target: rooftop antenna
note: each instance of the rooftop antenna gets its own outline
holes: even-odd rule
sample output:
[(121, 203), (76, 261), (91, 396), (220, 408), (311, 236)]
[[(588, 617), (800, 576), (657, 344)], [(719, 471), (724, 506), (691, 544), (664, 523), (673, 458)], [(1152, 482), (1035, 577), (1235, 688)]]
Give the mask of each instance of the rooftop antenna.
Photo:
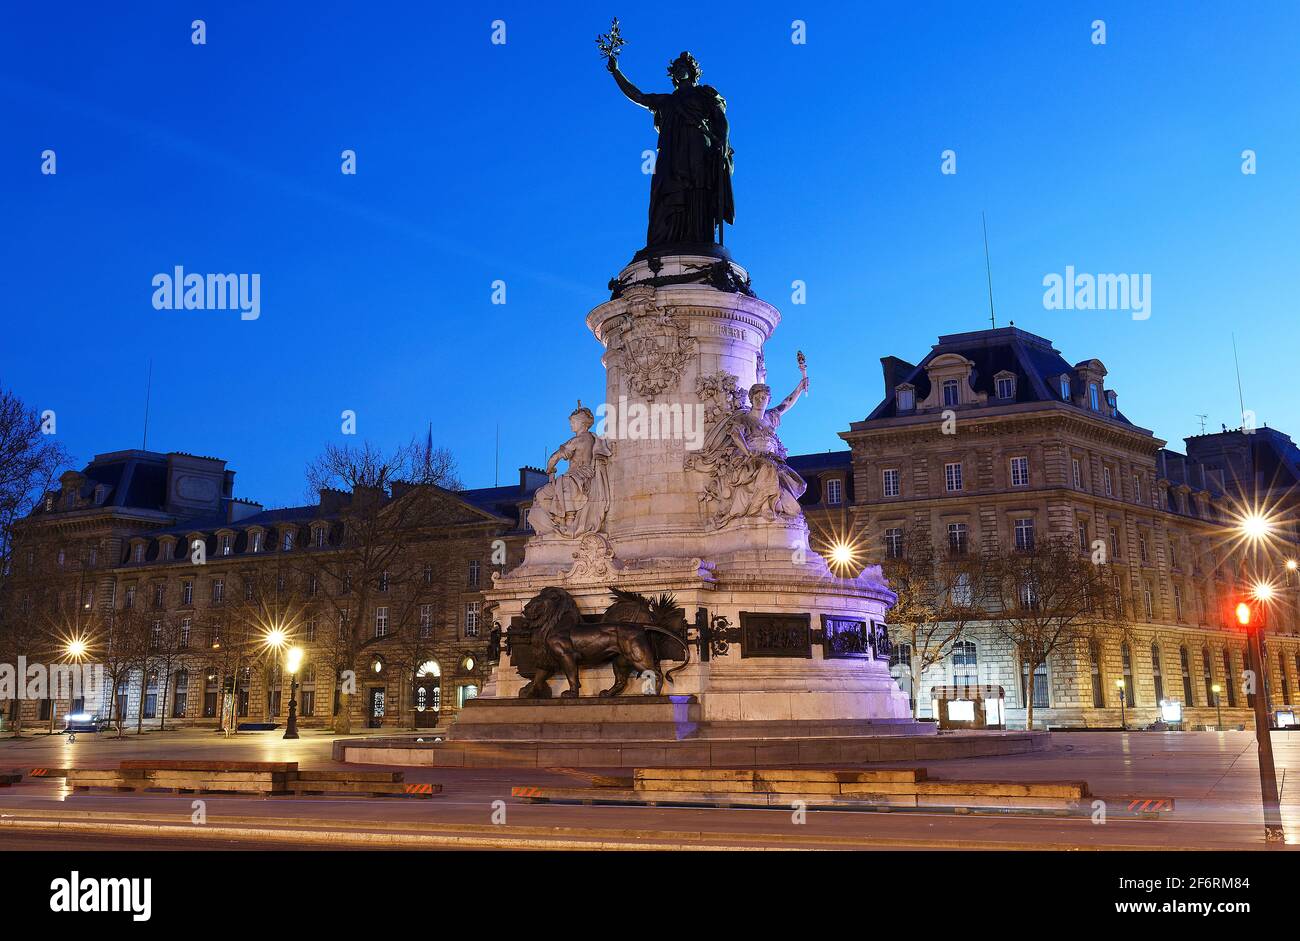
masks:
[(1241, 377), (1234, 332), (1232, 335), (1232, 341), (1239, 399), (1240, 415), (1242, 426), (1244, 429), (1245, 420), (1244, 397), (1242, 391)]
[(144, 421), (142, 445), (142, 450), (147, 450), (147, 434), (149, 415), (151, 392), (152, 366), (152, 358), (150, 358), (148, 365), (148, 373), (146, 393), (146, 400), (144, 416)]
[(1200, 425), (1200, 434), (1204, 435), (1205, 433), (1206, 421), (1209, 415), (1203, 414), (1198, 414), (1194, 417), (1198, 418)]
[(991, 266), (989, 252), (987, 232), (987, 226), (985, 213), (982, 209), (981, 215), (983, 230), (985, 255), (986, 257), (986, 273), (988, 286), (990, 313), (990, 320), (992, 329), (996, 329), (996, 324), (992, 284), (991, 277)]

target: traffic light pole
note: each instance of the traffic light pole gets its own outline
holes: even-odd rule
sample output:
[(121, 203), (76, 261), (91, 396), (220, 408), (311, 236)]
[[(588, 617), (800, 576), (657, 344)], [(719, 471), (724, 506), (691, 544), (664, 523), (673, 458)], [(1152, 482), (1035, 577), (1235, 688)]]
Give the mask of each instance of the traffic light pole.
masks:
[(1285, 837), (1280, 811), (1280, 802), (1271, 742), (1271, 725), (1264, 693), (1264, 679), (1267, 666), (1262, 653), (1261, 628), (1253, 625), (1248, 631), (1248, 647), (1251, 657), (1255, 683), (1255, 691), (1253, 696), (1265, 833), (1265, 841), (1269, 844), (1285, 842)]

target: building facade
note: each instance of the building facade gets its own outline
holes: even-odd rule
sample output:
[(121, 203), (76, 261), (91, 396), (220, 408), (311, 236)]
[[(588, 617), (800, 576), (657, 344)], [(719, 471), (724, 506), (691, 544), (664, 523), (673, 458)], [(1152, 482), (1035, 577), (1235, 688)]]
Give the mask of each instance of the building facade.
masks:
[[(273, 510), (233, 497), (234, 473), (218, 459), (132, 450), (99, 455), (81, 471), (68, 471), (23, 526), (9, 581), (8, 604), (23, 606), (28, 660), (66, 661), (74, 640), (86, 644), (85, 658), (107, 662), (110, 686), (92, 709), (129, 727), (190, 726), (217, 728), (228, 715), (240, 723), (284, 722), (292, 679), (284, 672), (286, 652), (295, 645), (303, 650), (297, 699), (302, 727), (329, 727), (347, 690), (352, 727), (444, 727), (487, 680), (490, 626), (482, 595), (493, 574), (521, 559), (528, 498), (546, 475), (524, 467), (516, 485), (454, 492), (432, 485), (396, 485), (373, 514), (355, 514), (356, 494), (325, 490), (316, 504)], [(415, 498), (417, 489), (429, 506), (407, 519), (418, 532), (387, 559), (385, 545), (350, 545), (344, 527), (384, 518), (400, 500)], [(51, 689), (46, 699), (11, 702), (5, 718), (11, 726), (61, 728), (64, 715), (91, 707)]]
[[(930, 715), (932, 687), (975, 680), (1004, 687), (1009, 725), (1024, 724), (1027, 696), (1034, 696), (1035, 726), (1120, 726), (1119, 680), (1124, 680), (1125, 723), (1140, 727), (1160, 719), (1160, 702), (1176, 700), (1184, 706), (1184, 727), (1251, 722), (1244, 691), (1245, 636), (1229, 624), (1229, 604), (1263, 577), (1279, 588), (1270, 609), (1267, 694), (1274, 709), (1300, 703), (1300, 633), (1294, 572), (1284, 566), (1300, 542), (1294, 498), (1300, 491), (1300, 453), (1286, 436), (1271, 430), (1237, 431), (1188, 439), (1186, 454), (1178, 454), (1122, 413), (1103, 364), (1095, 358), (1070, 365), (1047, 340), (1013, 327), (942, 337), (917, 366), (890, 356), (882, 360), (885, 394), (869, 415), (842, 433), (850, 454), (823, 457), (816, 469), (818, 488), (808, 513), (823, 534), (848, 534), (868, 561), (883, 562), (906, 551), (905, 540), (918, 526), (945, 551), (1006, 551), (1048, 536), (1075, 539), (1085, 554), (1101, 549), (1133, 632), (1127, 639), (1101, 637), (1087, 649), (1057, 652), (1030, 681), (1014, 648), (987, 622), (968, 625), (958, 643), (908, 694), (920, 699), (920, 716)], [(1236, 534), (1244, 508), (1268, 506), (1276, 540), (1265, 564)], [(908, 647), (899, 637), (895, 674), (909, 688)]]

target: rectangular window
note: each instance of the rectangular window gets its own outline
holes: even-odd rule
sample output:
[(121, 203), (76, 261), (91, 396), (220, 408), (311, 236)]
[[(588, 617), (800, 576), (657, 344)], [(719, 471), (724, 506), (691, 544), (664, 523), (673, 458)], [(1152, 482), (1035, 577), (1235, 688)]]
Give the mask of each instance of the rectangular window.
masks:
[(949, 551), (955, 554), (965, 554), (968, 543), (968, 532), (966, 523), (952, 523), (947, 526), (948, 533)]
[(308, 717), (314, 716), (315, 693), (314, 689), (303, 689), (299, 691), (300, 701), (300, 707), (299, 712), (301, 716)]
[(224, 580), (219, 578), (213, 580), (211, 588), (211, 596), (213, 604), (219, 604), (223, 602), (224, 598)]
[(192, 617), (184, 617), (181, 621), (180, 631), (178, 640), (180, 649), (186, 649), (190, 646), (190, 642), (192, 630)]
[(221, 555), (225, 556), (230, 555), (232, 550), (231, 539), (230, 535), (223, 535), (220, 539), (220, 547)]
[(1097, 385), (1095, 382), (1089, 384), (1089, 398), (1091, 408), (1095, 411), (1100, 410), (1099, 390)]
[(1071, 400), (1071, 382), (1069, 376), (1062, 376), (1060, 379), (1060, 393), (1062, 400), (1067, 401)]
[(307, 619), (305, 623), (305, 640), (308, 642), (315, 642), (317, 635), (317, 629), (318, 625), (317, 618), (313, 616)]
[(193, 584), (192, 580), (184, 580), (182, 587), (182, 603), (185, 605), (191, 605), (193, 602)]
[(253, 533), (252, 548), (252, 552), (256, 553), (262, 551), (263, 537), (263, 533), (259, 531)]
[(1015, 393), (1015, 382), (1014, 378), (1008, 377), (1000, 377), (996, 383), (996, 389), (997, 397), (1001, 399), (1010, 399), (1014, 397)]
[(1124, 642), (1121, 646), (1121, 656), (1124, 685), (1122, 694), (1125, 699), (1125, 704), (1130, 707), (1135, 706), (1135, 688), (1130, 647)]
[(154, 620), (151, 624), (149, 646), (151, 650), (157, 650), (161, 648), (162, 644), (162, 622), (159, 620)]
[(882, 471), (883, 483), (883, 495), (886, 497), (897, 497), (900, 493), (900, 486), (899, 469), (889, 468)]
[(283, 534), (282, 551), (290, 551), (293, 547), (294, 535), (292, 530), (288, 530)]
[(476, 637), (479, 633), (479, 601), (468, 601), (465, 607), (465, 637)]
[(898, 389), (896, 395), (898, 411), (911, 411), (914, 406), (914, 393), (912, 389)]
[(1158, 704), (1164, 700), (1163, 674), (1159, 648), (1155, 645), (1152, 645), (1151, 649), (1153, 681), (1156, 703)]
[(481, 571), (481, 562), (477, 559), (472, 559), (468, 561), (467, 584), (469, 588), (478, 588), (480, 585)]
[[(1047, 668), (1045, 664), (1039, 664), (1034, 673), (1032, 687), (1033, 707), (1038, 708), (1048, 708), (1050, 704), (1049, 697), (1049, 681)], [(1029, 668), (1028, 663), (1022, 663), (1021, 678), (1021, 698), (1023, 703), (1026, 698), (1029, 676)]]
[(1139, 533), (1139, 556), (1142, 563), (1150, 563), (1148, 542), (1145, 534)]
[(178, 718), (184, 718), (187, 712), (188, 692), (188, 674), (182, 671), (178, 673), (174, 681), (172, 716)]
[(884, 539), (886, 556), (890, 558), (900, 558), (903, 554), (902, 550), (903, 546), (903, 530), (900, 528), (889, 528), (885, 530)]
[(432, 584), (433, 578), (433, 568), (431, 563), (426, 562), (423, 567), (422, 576), (423, 583), (427, 585)]
[(1109, 497), (1113, 496), (1113, 486), (1111, 470), (1108, 466), (1103, 466), (1103, 487), (1105, 495)]
[(946, 490), (949, 492), (960, 492), (963, 488), (962, 464), (959, 462), (945, 464), (945, 478)]
[(1086, 554), (1089, 550), (1088, 531), (1086, 521), (1077, 521), (1077, 527), (1078, 543), (1080, 551)]
[(1186, 647), (1180, 647), (1180, 663), (1182, 680), (1185, 703), (1188, 706), (1194, 706), (1193, 691), (1193, 687), (1190, 668), (1190, 661), (1188, 651)]
[(1109, 527), (1110, 550), (1112, 559), (1120, 559), (1120, 546), (1117, 529), (1116, 527)]
[(826, 488), (826, 501), (828, 505), (837, 506), (842, 503), (842, 481), (837, 478), (832, 478), (827, 481)]
[(387, 635), (388, 629), (388, 617), (389, 611), (387, 606), (380, 606), (376, 608), (375, 621), (375, 638), (381, 638)]
[(1223, 655), (1224, 681), (1227, 693), (1228, 703), (1229, 707), (1237, 707), (1236, 696), (1235, 681), (1230, 652), (1225, 648)]
[(432, 634), (432, 604), (423, 604), (420, 606), (419, 623), (419, 636), (422, 638), (429, 638)]
[(1011, 459), (1010, 463), (1011, 477), (1011, 485), (1014, 487), (1021, 487), (1028, 486), (1029, 482), (1029, 463), (1027, 457), (1016, 457)]
[(1182, 590), (1180, 585), (1176, 584), (1173, 587), (1173, 600), (1175, 609), (1176, 619), (1182, 622), (1183, 618), (1183, 605)]
[(1031, 551), (1034, 547), (1034, 520), (1030, 518), (1016, 518), (1014, 522), (1014, 532), (1015, 548), (1020, 551)]
[(952, 407), (958, 405), (960, 401), (959, 385), (958, 380), (950, 379), (942, 381), (942, 389), (943, 403), (945, 407)]
[(1143, 582), (1144, 608), (1146, 617), (1151, 620), (1154, 616), (1154, 611), (1153, 590), (1150, 582)]
[(1142, 478), (1140, 474), (1134, 474), (1133, 476), (1134, 496), (1135, 502), (1139, 504), (1143, 502), (1142, 491)]
[(1075, 489), (1082, 489), (1081, 465), (1078, 458), (1072, 458), (1072, 467), (1073, 485)]

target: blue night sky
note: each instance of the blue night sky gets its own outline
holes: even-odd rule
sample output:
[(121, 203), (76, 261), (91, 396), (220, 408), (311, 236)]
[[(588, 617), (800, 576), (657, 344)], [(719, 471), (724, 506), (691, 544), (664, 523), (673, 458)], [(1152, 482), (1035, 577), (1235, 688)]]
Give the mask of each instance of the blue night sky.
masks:
[[(689, 48), (730, 105), (738, 222), (726, 242), (785, 320), (766, 349), (776, 395), (796, 382), (795, 349), (806, 351), (813, 388), (781, 427), (791, 453), (841, 447), (837, 435), (882, 397), (879, 356), (919, 360), (940, 335), (989, 325), (980, 211), (987, 211), (998, 319), (1050, 337), (1070, 362), (1101, 358), (1128, 417), (1179, 447), (1204, 412), (1211, 428), (1240, 423), (1230, 334), (1240, 349), (1246, 406), (1271, 425), (1300, 435), (1300, 401), (1294, 392), (1300, 189), (1300, 5), (1293, 3), (954, 3), (666, 2), (625, 6), (522, 3), (132, 3), (79, 15), (62, 4), (11, 7), (0, 35), (0, 248), (6, 309), (0, 383), (58, 417), (60, 435), (78, 458), (140, 445), (147, 361), (155, 363), (149, 447), (222, 456), (237, 473), (237, 495), (278, 506), (302, 500), (304, 463), (339, 434), (342, 409), (357, 411), (360, 436), (388, 445), (426, 432), (457, 453), (467, 486), (492, 485), (498, 424), (502, 483), (564, 440), (573, 400), (601, 401), (600, 349), (582, 318), (609, 295), (604, 285), (644, 242), (647, 192), (640, 154), (656, 142), (650, 116), (619, 95), (592, 43), (618, 13), (626, 36), (623, 71), (645, 90), (669, 91), (665, 63)], [(192, 272), (259, 272), (262, 316), (246, 323), (233, 311), (155, 311), (150, 279), (179, 265)], [(1045, 311), (1042, 278), (1071, 264), (1079, 271), (1151, 274), (1151, 319), (1135, 322), (1126, 311)], [(190, 21), (206, 19), (207, 45), (190, 44)], [(357, 151), (358, 174), (339, 173), (344, 148)], [(940, 174), (941, 151), (956, 150), (958, 173)], [(807, 21), (807, 45), (789, 41), (794, 18)], [(58, 174), (41, 175), (40, 153), (55, 150)], [(507, 21), (507, 44), (490, 44), (494, 18)], [(1107, 45), (1089, 41), (1094, 18), (1106, 20)], [(807, 304), (790, 304), (793, 280), (807, 282)], [(1245, 148), (1257, 151), (1258, 174), (1240, 172)], [(493, 280), (507, 282), (507, 305), (491, 304)]]

